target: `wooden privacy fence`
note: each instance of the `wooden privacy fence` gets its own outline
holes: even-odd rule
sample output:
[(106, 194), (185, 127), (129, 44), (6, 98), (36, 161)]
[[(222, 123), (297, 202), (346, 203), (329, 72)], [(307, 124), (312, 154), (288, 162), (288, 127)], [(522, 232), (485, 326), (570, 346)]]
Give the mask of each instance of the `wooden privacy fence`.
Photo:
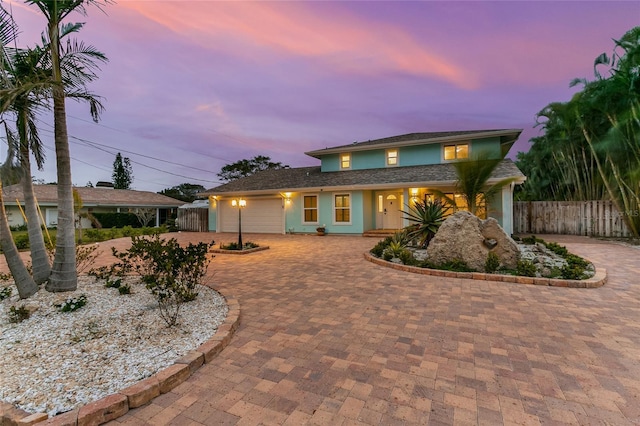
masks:
[(632, 235), (623, 220), (623, 216), (615, 207), (611, 201), (540, 201), (524, 202), (514, 202), (514, 233), (521, 234), (555, 234), (582, 235), (604, 237), (624, 237)]
[(208, 208), (200, 207), (181, 208), (178, 209), (176, 224), (179, 230), (183, 231), (206, 232), (208, 231), (208, 227), (209, 213)]

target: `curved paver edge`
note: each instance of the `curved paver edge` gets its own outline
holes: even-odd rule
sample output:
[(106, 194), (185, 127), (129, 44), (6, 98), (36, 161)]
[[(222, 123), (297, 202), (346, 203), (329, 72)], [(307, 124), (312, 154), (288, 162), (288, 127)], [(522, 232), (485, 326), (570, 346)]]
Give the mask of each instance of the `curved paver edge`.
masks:
[(0, 424), (5, 425), (31, 425), (35, 424), (46, 425), (74, 425), (81, 426), (102, 424), (115, 419), (127, 413), (129, 409), (139, 407), (149, 402), (160, 395), (168, 392), (183, 382), (202, 366), (215, 358), (228, 344), (240, 324), (240, 308), (239, 301), (233, 297), (223, 296), (227, 302), (228, 312), (224, 322), (219, 326), (215, 334), (207, 341), (174, 362), (174, 364), (141, 381), (118, 392), (107, 396), (71, 411), (49, 418), (46, 413), (29, 413), (5, 402), (0, 403)]
[(605, 268), (596, 268), (594, 276), (585, 280), (574, 280), (538, 277), (529, 277), (509, 275), (492, 274), (477, 272), (458, 272), (424, 268), (394, 263), (376, 257), (366, 251), (364, 254), (365, 259), (373, 263), (383, 266), (402, 271), (419, 274), (451, 278), (456, 278), (505, 282), (546, 286), (577, 288), (598, 288), (605, 284), (607, 280), (607, 273)]

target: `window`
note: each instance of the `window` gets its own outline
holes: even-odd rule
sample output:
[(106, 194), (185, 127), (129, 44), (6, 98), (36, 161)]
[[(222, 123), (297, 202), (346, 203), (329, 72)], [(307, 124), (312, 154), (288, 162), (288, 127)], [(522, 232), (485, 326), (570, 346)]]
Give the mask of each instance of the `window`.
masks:
[(347, 153), (345, 154), (340, 154), (340, 169), (350, 169), (351, 167), (351, 154)]
[(398, 150), (396, 149), (390, 149), (386, 151), (386, 165), (389, 166), (397, 166), (398, 164)]
[(334, 197), (334, 219), (335, 223), (341, 223), (343, 224), (350, 223), (350, 194), (335, 194)]
[(459, 144), (445, 145), (444, 148), (444, 160), (450, 160), (465, 159), (469, 157), (469, 146), (468, 142), (463, 144)]
[(303, 223), (311, 223), (318, 224), (318, 195), (303, 195)]

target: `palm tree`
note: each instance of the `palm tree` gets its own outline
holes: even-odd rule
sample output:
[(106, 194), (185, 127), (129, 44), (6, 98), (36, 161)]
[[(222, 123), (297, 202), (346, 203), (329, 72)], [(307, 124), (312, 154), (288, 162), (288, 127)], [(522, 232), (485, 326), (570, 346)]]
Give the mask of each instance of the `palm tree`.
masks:
[[(48, 291), (58, 292), (63, 291), (74, 291), (77, 287), (77, 277), (75, 253), (75, 236), (71, 166), (71, 162), (66, 118), (65, 97), (69, 95), (65, 90), (63, 51), (60, 41), (62, 33), (78, 32), (82, 27), (82, 23), (65, 24), (61, 22), (73, 12), (86, 13), (85, 5), (102, 3), (97, 1), (87, 0), (27, 0), (26, 3), (36, 5), (47, 19), (47, 38), (51, 64), (52, 78), (52, 92), (54, 115), (54, 134), (57, 170), (58, 212), (58, 228), (56, 250), (51, 276), (46, 287)], [(89, 100), (93, 117), (97, 119), (101, 104)], [(85, 77), (95, 75), (90, 68), (92, 64), (88, 63), (82, 63), (86, 67), (79, 70)], [(75, 80), (77, 74), (66, 77)], [(69, 51), (72, 46), (67, 45)]]
[[(17, 95), (11, 105), (10, 111), (15, 114), (18, 140), (15, 144), (19, 153), (19, 159), (26, 217), (32, 262), (32, 270), (34, 281), (38, 284), (45, 282), (50, 277), (51, 267), (45, 244), (33, 189), (33, 184), (31, 176), (31, 167), (30, 154), (33, 153), (38, 169), (42, 169), (44, 162), (44, 155), (35, 120), (35, 110), (44, 106), (40, 100), (38, 91), (44, 91), (41, 86), (33, 85), (33, 91), (24, 92)], [(30, 82), (37, 82), (46, 80), (46, 73), (40, 67), (45, 51), (39, 47), (34, 49), (15, 50), (12, 62), (7, 70), (14, 87)], [(7, 130), (7, 140), (11, 138), (11, 132)]]
[[(19, 254), (12, 236), (4, 207), (2, 192), (2, 186), (0, 182), (0, 242), (8, 265), (21, 298), (26, 298), (36, 293), (40, 289), (27, 270)], [(15, 40), (17, 32), (17, 27), (11, 16), (0, 5), (0, 87), (4, 88), (11, 89), (13, 84), (6, 71), (10, 62), (7, 46)], [(14, 161), (16, 154), (16, 148), (15, 139), (5, 122), (5, 126), (7, 137), (7, 141), (9, 148), (6, 162), (2, 166), (2, 181), (6, 178), (6, 171), (15, 172)], [(4, 107), (0, 111), (4, 112)]]
[[(464, 160), (453, 163), (457, 175), (457, 179), (454, 192), (462, 197), (466, 204), (467, 208), (472, 214), (476, 215), (488, 207), (488, 201), (500, 192), (504, 186), (508, 185), (517, 179), (511, 178), (502, 179), (494, 183), (489, 184), (492, 174), (501, 162), (501, 158), (492, 158), (486, 153), (482, 152), (472, 156), (469, 160)], [(440, 197), (456, 211), (458, 208), (455, 199), (438, 190), (434, 190), (433, 193)]]

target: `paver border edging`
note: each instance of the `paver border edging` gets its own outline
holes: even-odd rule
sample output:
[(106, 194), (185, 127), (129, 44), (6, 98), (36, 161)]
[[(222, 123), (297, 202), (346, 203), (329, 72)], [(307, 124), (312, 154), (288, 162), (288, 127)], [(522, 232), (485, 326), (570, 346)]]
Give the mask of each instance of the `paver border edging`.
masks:
[(49, 418), (46, 413), (29, 413), (8, 403), (0, 402), (0, 424), (9, 426), (18, 425), (31, 425), (35, 424), (44, 425), (69, 426), (99, 425), (115, 419), (127, 413), (129, 409), (144, 405), (160, 395), (168, 392), (183, 382), (195, 372), (198, 368), (214, 359), (228, 344), (240, 324), (240, 305), (237, 298), (223, 296), (227, 302), (228, 312), (224, 322), (220, 325), (213, 336), (194, 350), (189, 352), (184, 356), (176, 360), (173, 365), (167, 367), (148, 378), (108, 396), (68, 412)]
[(472, 272), (458, 272), (424, 268), (395, 263), (378, 258), (368, 252), (364, 252), (364, 258), (373, 263), (401, 271), (425, 275), (437, 276), (449, 278), (456, 278), (493, 281), (546, 286), (574, 288), (597, 288), (603, 286), (607, 280), (607, 273), (605, 268), (596, 268), (594, 276), (585, 280), (575, 280), (535, 277), (530, 277)]
[(238, 250), (218, 249), (210, 249), (208, 253), (225, 254), (244, 255), (269, 249), (269, 246), (259, 246), (261, 247), (256, 247), (249, 249)]

